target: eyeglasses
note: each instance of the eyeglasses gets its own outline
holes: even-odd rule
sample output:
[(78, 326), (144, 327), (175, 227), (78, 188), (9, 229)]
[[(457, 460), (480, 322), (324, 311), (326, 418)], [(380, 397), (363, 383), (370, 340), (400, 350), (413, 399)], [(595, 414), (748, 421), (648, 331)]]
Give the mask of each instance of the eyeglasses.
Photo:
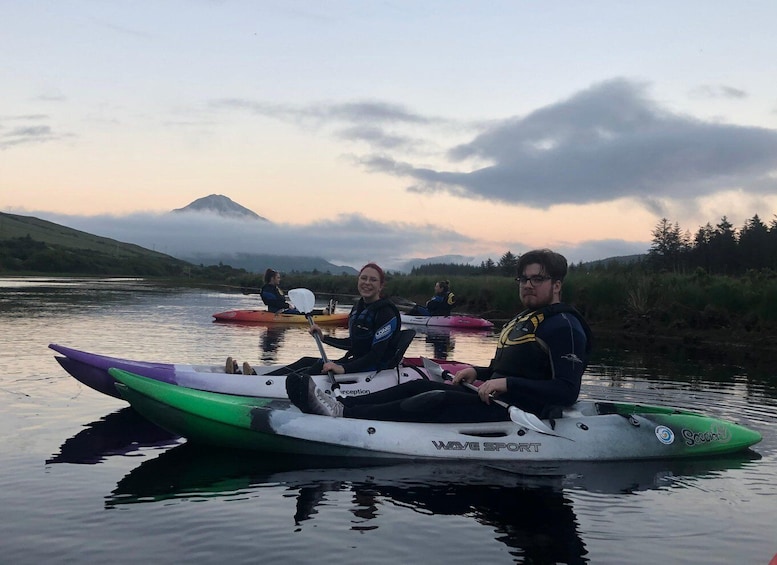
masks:
[(553, 278), (549, 276), (535, 275), (527, 277), (522, 275), (515, 278), (515, 281), (522, 285), (526, 285), (530, 281), (533, 288), (540, 285), (547, 280)]

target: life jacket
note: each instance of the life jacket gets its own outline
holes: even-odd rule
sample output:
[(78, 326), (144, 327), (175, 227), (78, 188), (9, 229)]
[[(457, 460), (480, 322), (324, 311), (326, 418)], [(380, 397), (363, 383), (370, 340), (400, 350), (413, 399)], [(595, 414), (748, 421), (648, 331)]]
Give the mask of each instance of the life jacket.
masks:
[[(400, 312), (391, 300), (384, 298), (366, 305), (362, 299), (354, 305), (349, 315), (348, 323), (351, 342), (348, 358), (359, 358), (370, 352), (374, 343), (384, 339), (390, 340), (383, 359), (381, 359), (381, 363), (388, 362), (394, 356), (399, 340), (399, 330), (401, 329)], [(377, 313), (384, 308), (390, 309), (394, 316), (395, 323), (386, 324), (382, 327), (377, 327)]]
[(545, 345), (537, 338), (536, 334), (541, 325), (552, 317), (564, 313), (571, 314), (578, 319), (586, 336), (586, 349), (583, 360), (584, 366), (588, 364), (588, 359), (592, 346), (592, 333), (587, 323), (579, 312), (572, 306), (562, 303), (558, 303), (545, 306), (541, 308), (524, 310), (506, 324), (499, 336), (496, 352), (490, 366), (492, 370), (506, 376), (515, 376), (536, 379), (546, 379), (551, 378), (550, 360)]
[(270, 312), (275, 313), (285, 309), (289, 306), (285, 299), (283, 292), (279, 287), (270, 283), (266, 283), (262, 288), (260, 292), (260, 296)]
[(450, 315), (452, 308), (455, 303), (455, 295), (451, 292), (447, 292), (445, 293), (433, 296), (427, 303), (426, 307), (430, 314), (431, 315), (441, 315), (446, 316)]

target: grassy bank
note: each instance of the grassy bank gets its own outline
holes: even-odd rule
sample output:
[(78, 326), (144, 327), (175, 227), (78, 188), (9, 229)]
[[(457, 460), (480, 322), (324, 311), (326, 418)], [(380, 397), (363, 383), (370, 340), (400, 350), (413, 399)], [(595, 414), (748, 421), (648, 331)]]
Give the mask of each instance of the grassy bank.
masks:
[[(692, 344), (732, 344), (777, 350), (777, 274), (769, 271), (751, 272), (741, 277), (711, 276), (700, 271), (692, 274), (593, 271), (588, 273), (577, 270), (570, 273), (564, 284), (563, 299), (578, 308), (596, 331), (634, 340), (672, 340)], [(450, 277), (451, 287), (459, 302), (454, 312), (473, 314), (487, 318), (500, 325), (521, 309), (516, 282), (511, 277), (491, 276)], [(356, 277), (310, 276), (289, 274), (283, 278), (284, 288), (307, 287), (322, 296), (334, 296), (344, 303), (355, 297)], [(425, 303), (430, 297), (437, 278), (424, 276), (393, 276), (387, 281), (386, 290), (388, 295), (410, 302)]]

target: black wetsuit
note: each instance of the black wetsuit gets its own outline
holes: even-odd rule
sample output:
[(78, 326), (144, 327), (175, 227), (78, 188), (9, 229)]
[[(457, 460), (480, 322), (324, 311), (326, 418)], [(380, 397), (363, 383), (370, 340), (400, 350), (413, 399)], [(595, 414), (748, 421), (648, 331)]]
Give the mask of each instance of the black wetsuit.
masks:
[[(577, 399), (591, 347), (591, 335), (587, 324), (574, 308), (561, 303), (521, 313), (505, 325), (500, 335), (495, 355), (489, 366), (476, 368), (477, 378), (481, 380), (505, 377), (507, 381), (507, 392), (500, 395), (501, 400), (541, 416), (547, 416), (554, 407), (572, 405)], [(507, 411), (495, 403), (486, 404), (474, 393), (463, 387), (425, 380), (416, 380), (366, 395), (344, 398), (344, 417), (393, 421), (456, 422), (496, 421), (509, 419)]]
[(289, 308), (289, 305), (285, 298), (282, 290), (276, 285), (267, 282), (261, 289), (260, 293), (262, 300), (265, 304), (270, 312), (276, 313)]

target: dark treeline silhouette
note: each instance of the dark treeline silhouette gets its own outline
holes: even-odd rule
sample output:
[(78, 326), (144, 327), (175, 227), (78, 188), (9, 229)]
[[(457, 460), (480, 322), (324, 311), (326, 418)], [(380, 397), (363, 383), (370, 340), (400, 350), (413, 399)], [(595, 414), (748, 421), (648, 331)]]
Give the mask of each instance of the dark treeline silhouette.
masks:
[(466, 264), (434, 263), (413, 267), (410, 274), (413, 275), (426, 275), (430, 276), (443, 275), (466, 276), (489, 275), (500, 276), (515, 276), (519, 256), (514, 255), (512, 252), (508, 251), (496, 262), (489, 258), (478, 266)]
[(677, 272), (690, 272), (699, 269), (713, 275), (741, 275), (750, 270), (777, 269), (777, 217), (767, 226), (756, 214), (737, 231), (724, 215), (715, 227), (708, 223), (700, 228), (693, 237), (689, 232), (682, 232), (679, 224), (670, 222), (666, 217), (660, 221), (652, 232), (653, 239), (647, 260), (647, 266), (653, 269)]
[[(756, 213), (737, 231), (724, 215), (714, 227), (709, 223), (699, 228), (694, 236), (688, 231), (683, 232), (678, 224), (663, 217), (651, 233), (653, 237), (650, 249), (643, 261), (630, 261), (627, 265), (619, 261), (607, 261), (597, 262), (596, 267), (600, 269), (614, 268), (618, 270), (629, 269), (630, 265), (644, 271), (686, 273), (701, 269), (709, 274), (738, 276), (752, 270), (777, 269), (777, 215), (767, 226)], [(432, 263), (414, 267), (409, 274), (428, 276), (448, 275), (459, 276), (515, 276), (517, 264), (520, 256), (508, 251), (496, 262), (489, 258), (478, 266), (466, 264)], [(570, 270), (591, 268), (582, 264), (570, 265)]]

